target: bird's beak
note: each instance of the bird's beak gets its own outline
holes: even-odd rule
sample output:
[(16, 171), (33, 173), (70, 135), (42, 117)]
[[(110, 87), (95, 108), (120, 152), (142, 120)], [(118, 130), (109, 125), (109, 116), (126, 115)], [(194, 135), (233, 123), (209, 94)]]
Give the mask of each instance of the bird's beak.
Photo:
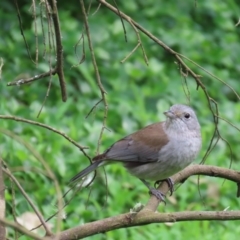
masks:
[(171, 119), (176, 118), (176, 115), (174, 114), (175, 113), (170, 110), (164, 112), (165, 116), (166, 116)]

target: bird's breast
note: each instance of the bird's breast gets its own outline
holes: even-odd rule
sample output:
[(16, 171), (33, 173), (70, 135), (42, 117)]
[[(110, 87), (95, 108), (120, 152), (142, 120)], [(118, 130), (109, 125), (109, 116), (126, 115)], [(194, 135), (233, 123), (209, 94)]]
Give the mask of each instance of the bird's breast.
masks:
[(183, 137), (177, 138), (172, 139), (163, 147), (159, 150), (158, 155), (158, 160), (154, 162), (144, 163), (138, 163), (136, 162), (130, 166), (126, 166), (130, 172), (132, 174), (139, 178), (156, 181), (157, 180), (161, 180), (169, 177), (180, 171), (189, 165), (196, 157), (201, 147), (201, 138), (197, 137)]

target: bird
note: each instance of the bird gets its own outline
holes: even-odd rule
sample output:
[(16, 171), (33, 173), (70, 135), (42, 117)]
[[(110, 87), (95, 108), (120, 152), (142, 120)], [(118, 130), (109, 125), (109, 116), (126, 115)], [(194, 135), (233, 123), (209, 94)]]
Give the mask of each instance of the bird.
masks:
[(173, 182), (171, 176), (187, 167), (197, 156), (202, 146), (201, 129), (196, 115), (193, 109), (189, 106), (181, 104), (174, 104), (163, 114), (167, 117), (165, 121), (154, 123), (143, 128), (119, 140), (113, 144), (104, 152), (92, 158), (92, 163), (87, 167), (73, 177), (69, 182), (75, 182), (83, 178), (96, 169), (101, 166), (112, 163), (122, 163), (125, 168), (134, 176), (140, 179), (147, 187), (150, 193), (160, 200), (165, 202), (164, 199), (165, 195), (150, 184), (149, 181), (155, 181), (155, 184), (166, 180), (172, 194), (173, 188)]

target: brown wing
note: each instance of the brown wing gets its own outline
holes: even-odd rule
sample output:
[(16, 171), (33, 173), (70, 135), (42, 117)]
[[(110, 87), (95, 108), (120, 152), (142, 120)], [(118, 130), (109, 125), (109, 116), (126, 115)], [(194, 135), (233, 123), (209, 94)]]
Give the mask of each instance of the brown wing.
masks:
[(158, 153), (161, 148), (169, 142), (168, 138), (162, 127), (163, 122), (159, 123), (156, 123), (148, 126), (122, 139), (118, 141), (102, 154), (95, 157), (93, 160), (113, 160), (127, 162), (133, 162), (137, 161), (143, 162), (156, 161), (158, 158)]

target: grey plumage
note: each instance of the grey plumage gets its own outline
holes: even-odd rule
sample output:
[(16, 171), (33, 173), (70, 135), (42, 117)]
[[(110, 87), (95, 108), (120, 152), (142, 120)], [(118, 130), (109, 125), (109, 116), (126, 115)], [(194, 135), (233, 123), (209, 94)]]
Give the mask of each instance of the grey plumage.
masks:
[(184, 105), (176, 104), (171, 107), (170, 110), (164, 113), (167, 117), (167, 121), (152, 124), (142, 129), (123, 138), (115, 143), (103, 153), (93, 158), (93, 163), (88, 167), (71, 179), (71, 181), (75, 181), (80, 178), (82, 178), (100, 166), (114, 162), (122, 162), (131, 174), (146, 182), (145, 180), (162, 180), (171, 176), (184, 168), (194, 160), (201, 148), (201, 138), (200, 127), (195, 113), (192, 108)]

